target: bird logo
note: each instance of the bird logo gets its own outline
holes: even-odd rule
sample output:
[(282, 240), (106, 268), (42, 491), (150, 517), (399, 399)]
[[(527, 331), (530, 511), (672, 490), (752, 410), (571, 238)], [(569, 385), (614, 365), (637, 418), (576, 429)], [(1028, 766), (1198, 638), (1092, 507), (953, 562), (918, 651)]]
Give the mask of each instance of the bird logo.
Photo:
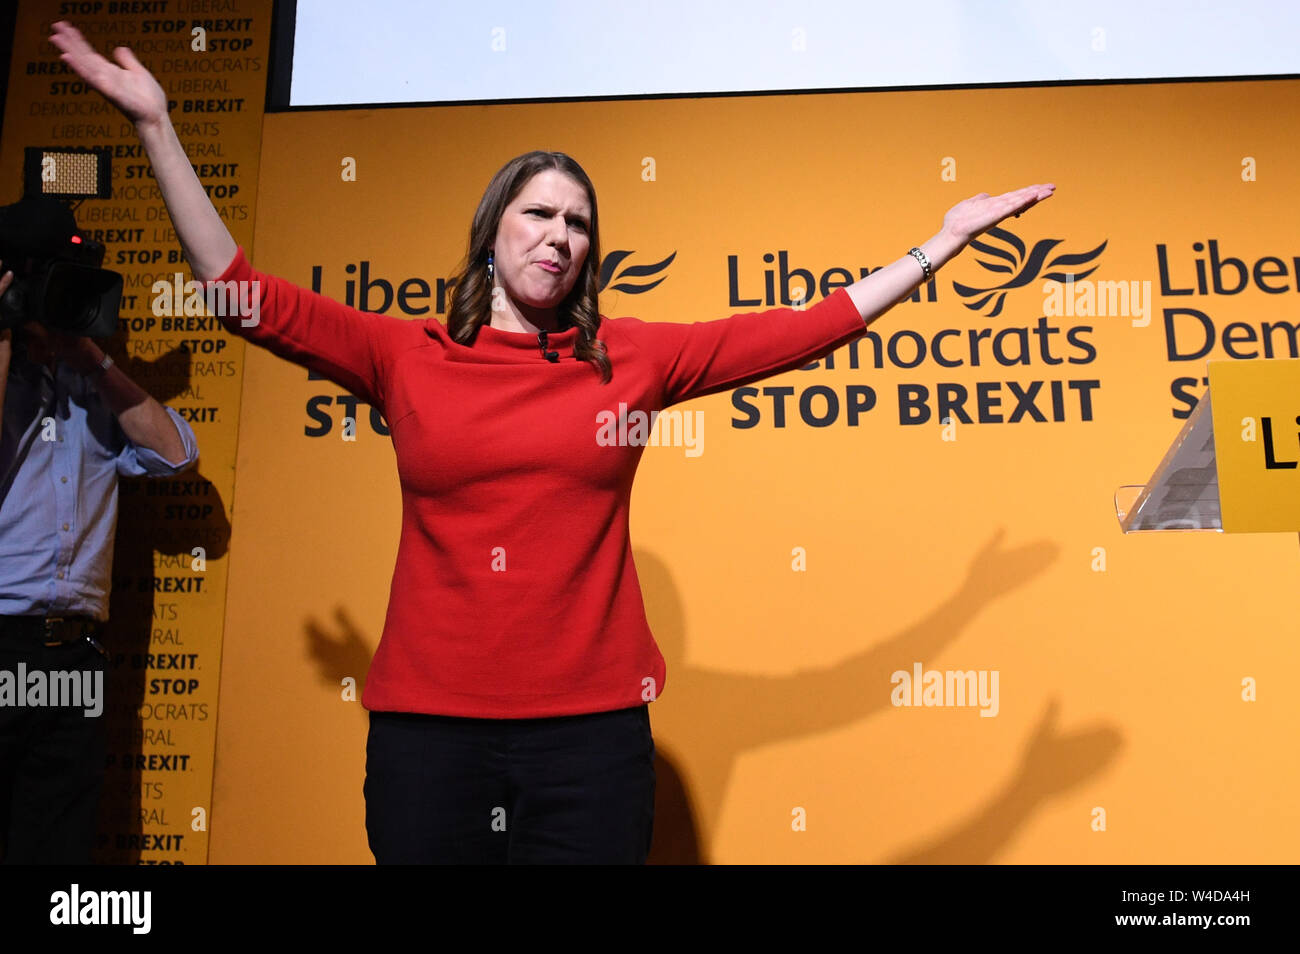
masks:
[(993, 260), (977, 259), (978, 264), (992, 273), (1011, 276), (1000, 284), (987, 288), (976, 288), (954, 282), (953, 287), (967, 308), (978, 311), (990, 306), (987, 317), (996, 317), (1001, 313), (1008, 291), (1030, 284), (1038, 278), (1062, 282), (1082, 280), (1096, 269), (1095, 262), (1107, 245), (1106, 240), (1093, 250), (1084, 253), (1060, 254), (1046, 261), (1063, 239), (1041, 239), (1028, 252), (1024, 241), (1010, 231), (995, 227), (984, 234), (989, 241), (976, 239), (969, 244), (977, 253)]
[[(599, 290), (604, 291), (608, 289), (633, 294), (640, 294), (650, 291), (663, 281), (667, 276), (663, 274), (675, 258), (676, 252), (658, 262), (644, 265), (628, 265), (620, 270), (620, 266), (630, 257), (635, 254), (635, 250), (615, 250), (606, 255), (601, 265), (599, 276)], [(657, 275), (661, 276), (652, 281), (633, 281), (629, 279), (648, 279)]]

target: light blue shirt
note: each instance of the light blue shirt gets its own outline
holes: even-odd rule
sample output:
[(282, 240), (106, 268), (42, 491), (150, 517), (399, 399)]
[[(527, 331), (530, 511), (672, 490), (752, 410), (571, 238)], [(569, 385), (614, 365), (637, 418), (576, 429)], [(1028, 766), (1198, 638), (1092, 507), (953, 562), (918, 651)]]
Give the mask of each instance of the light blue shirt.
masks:
[(118, 475), (169, 477), (189, 469), (198, 459), (197, 439), (188, 423), (174, 410), (166, 408), (184, 445), (185, 458), (174, 465), (150, 449), (133, 445), (91, 381), (59, 361), (54, 375), (48, 366), (29, 361), (15, 348), (7, 381), (0, 438), (0, 615), (86, 615), (106, 621), (118, 503)]

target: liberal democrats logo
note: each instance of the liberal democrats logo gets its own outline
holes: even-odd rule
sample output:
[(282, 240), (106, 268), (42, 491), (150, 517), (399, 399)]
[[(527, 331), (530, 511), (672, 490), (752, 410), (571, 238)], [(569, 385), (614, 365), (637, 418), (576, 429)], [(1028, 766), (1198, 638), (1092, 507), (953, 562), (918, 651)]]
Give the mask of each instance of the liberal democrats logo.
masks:
[(668, 257), (656, 263), (641, 265), (630, 264), (625, 267), (620, 267), (636, 252), (633, 250), (615, 250), (606, 255), (601, 265), (599, 276), (599, 291), (613, 290), (633, 294), (641, 294), (649, 291), (662, 282), (667, 276), (663, 274), (675, 258), (675, 252), (671, 253)]
[(1040, 277), (1044, 280), (1070, 285), (1083, 279), (1097, 269), (1095, 262), (1107, 245), (1106, 240), (1089, 252), (1057, 255), (1047, 262), (1048, 257), (1064, 239), (1045, 239), (1038, 241), (1028, 252), (1023, 241), (1012, 232), (996, 227), (984, 234), (989, 241), (976, 239), (969, 246), (978, 253), (995, 260), (977, 259), (978, 264), (989, 272), (1010, 276), (1000, 284), (987, 288), (975, 288), (954, 282), (953, 289), (964, 299), (972, 299), (963, 302), (967, 308), (977, 311), (991, 305), (986, 317), (996, 317), (1001, 313), (1007, 293), (1011, 290), (1026, 286)]

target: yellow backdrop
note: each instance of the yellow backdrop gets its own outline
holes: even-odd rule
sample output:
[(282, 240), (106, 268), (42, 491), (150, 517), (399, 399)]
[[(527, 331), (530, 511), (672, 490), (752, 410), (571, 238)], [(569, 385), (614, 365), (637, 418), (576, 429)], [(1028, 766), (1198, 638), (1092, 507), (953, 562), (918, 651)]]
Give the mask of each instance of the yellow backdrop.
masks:
[[(473, 208), (494, 170), (530, 148), (562, 149), (581, 161), (599, 188), (604, 250), (645, 266), (675, 256), (651, 291), (606, 291), (601, 311), (659, 321), (701, 321), (751, 309), (731, 301), (762, 299), (767, 268), (779, 295), (781, 261), (812, 274), (883, 266), (937, 231), (944, 210), (968, 194), (1054, 180), (1057, 196), (941, 270), (932, 290), (881, 319), (882, 368), (867, 341), (823, 364), (759, 384), (757, 396), (714, 395), (683, 408), (704, 412), (704, 454), (650, 447), (636, 486), (631, 530), (651, 623), (668, 662), (667, 686), (650, 710), (660, 757), (655, 859), (724, 862), (976, 862), (1255, 863), (1294, 861), (1300, 826), (1294, 811), (1297, 641), (1295, 535), (1119, 534), (1111, 494), (1150, 475), (1202, 386), (1206, 357), (1234, 357), (1220, 343), (1225, 324), (1297, 321), (1297, 156), (1290, 126), (1294, 81), (712, 98), (273, 114), (266, 118), (252, 261), (262, 269), (343, 297), (350, 263), (390, 282), (447, 278), (462, 255)], [(381, 629), (400, 520), (392, 449), (361, 410), (355, 442), (342, 440), (341, 388), (250, 348), (241, 407), (210, 852), (212, 862), (367, 862), (362, 795), (366, 714), (356, 699)], [(997, 672), (997, 707), (895, 705), (895, 676), (920, 670)], [(1082, 294), (1085, 281), (1138, 283), (1121, 315)], [(1235, 258), (1248, 270), (1271, 256), (1264, 280), (1232, 295)], [(1079, 279), (1064, 315), (1043, 283), (1051, 274)], [(964, 385), (969, 419), (935, 404), (941, 385)], [(926, 387), (929, 420), (901, 424), (899, 407)], [(867, 387), (877, 402), (851, 424), (847, 404)], [(791, 387), (781, 428), (769, 387)], [(1295, 357), (1285, 328), (1273, 331), (1278, 357)]]

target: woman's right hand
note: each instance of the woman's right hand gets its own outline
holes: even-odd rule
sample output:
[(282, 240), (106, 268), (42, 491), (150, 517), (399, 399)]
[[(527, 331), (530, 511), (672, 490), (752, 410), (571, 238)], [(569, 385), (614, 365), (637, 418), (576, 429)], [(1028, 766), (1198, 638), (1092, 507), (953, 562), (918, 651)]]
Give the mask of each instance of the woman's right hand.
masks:
[(217, 278), (234, 259), (239, 248), (204, 189), (170, 121), (166, 95), (157, 81), (127, 47), (118, 47), (112, 52), (118, 66), (95, 51), (77, 29), (64, 21), (53, 23), (50, 42), (62, 52), (61, 59), (91, 86), (121, 110), (135, 124), (135, 130), (149, 158), (155, 178), (183, 252), (196, 280), (204, 282)]
[(167, 97), (160, 84), (127, 47), (119, 46), (113, 50), (113, 56), (119, 65), (115, 65), (93, 48), (79, 30), (66, 21), (58, 21), (52, 25), (50, 41), (61, 53), (61, 59), (84, 80), (136, 123), (168, 119)]

